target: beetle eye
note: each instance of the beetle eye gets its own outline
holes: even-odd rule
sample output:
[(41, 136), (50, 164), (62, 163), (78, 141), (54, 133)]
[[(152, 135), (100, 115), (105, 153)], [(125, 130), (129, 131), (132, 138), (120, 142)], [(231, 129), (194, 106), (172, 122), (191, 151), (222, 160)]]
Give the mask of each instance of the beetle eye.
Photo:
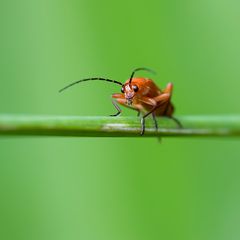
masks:
[(136, 92), (139, 90), (138, 87), (139, 86), (133, 85), (133, 89), (135, 93)]
[(122, 87), (121, 90), (122, 93), (124, 93), (124, 87)]

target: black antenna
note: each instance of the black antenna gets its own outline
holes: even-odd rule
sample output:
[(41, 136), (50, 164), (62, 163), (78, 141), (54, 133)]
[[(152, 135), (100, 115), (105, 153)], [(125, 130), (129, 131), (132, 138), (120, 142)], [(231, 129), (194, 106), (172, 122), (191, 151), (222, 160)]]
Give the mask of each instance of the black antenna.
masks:
[(77, 81), (70, 84), (59, 90), (59, 92), (61, 92), (72, 86), (81, 82), (94, 80), (98, 80), (110, 82), (117, 84), (122, 86), (123, 84), (120, 82), (114, 80), (103, 78), (97, 77), (93, 77), (95, 78), (88, 78), (80, 80)]
[(129, 82), (130, 85), (132, 80), (132, 79), (135, 73), (138, 71), (142, 70), (150, 72), (154, 74), (156, 74), (156, 72), (148, 68), (142, 67), (140, 68), (138, 68), (134, 69), (131, 75)]

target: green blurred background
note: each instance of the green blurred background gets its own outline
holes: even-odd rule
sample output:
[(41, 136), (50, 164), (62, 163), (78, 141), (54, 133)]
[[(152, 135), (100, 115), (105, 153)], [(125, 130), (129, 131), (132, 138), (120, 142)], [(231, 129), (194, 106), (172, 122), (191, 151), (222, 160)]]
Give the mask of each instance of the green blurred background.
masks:
[[(176, 115), (239, 114), (240, 63), (240, 2), (235, 0), (172, 1), (152, 0), (146, 1), (42, 0), (15, 0), (0, 2), (0, 25), (1, 29), (0, 48), (0, 72), (1, 76), (0, 99), (0, 113), (19, 113), (53, 115), (99, 115), (105, 116), (116, 112), (110, 101), (110, 94), (121, 91), (118, 86), (100, 82), (85, 83), (58, 95), (58, 90), (66, 84), (85, 77), (100, 76), (125, 81), (133, 68), (145, 66), (155, 69), (159, 74), (153, 79), (163, 88), (170, 80), (175, 86), (173, 98), (176, 108)], [(147, 239), (219, 239), (240, 239), (240, 199), (240, 162), (239, 139), (178, 138), (165, 138), (160, 145), (156, 139), (134, 138), (83, 138), (49, 137), (13, 138), (0, 138), (0, 239), (102, 239), (106, 240)], [(124, 108), (123, 116), (137, 114)], [(144, 72), (137, 75), (152, 77)]]

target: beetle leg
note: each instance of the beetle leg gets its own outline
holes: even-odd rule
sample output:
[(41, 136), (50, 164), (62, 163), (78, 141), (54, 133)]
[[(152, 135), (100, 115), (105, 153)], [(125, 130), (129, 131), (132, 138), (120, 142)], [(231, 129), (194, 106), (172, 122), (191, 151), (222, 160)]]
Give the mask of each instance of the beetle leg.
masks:
[[(143, 135), (145, 131), (145, 120), (146, 116), (143, 116), (141, 119), (141, 130), (140, 135)], [(158, 131), (158, 125), (155, 114), (153, 111), (152, 115), (156, 131)]]
[(156, 115), (154, 111), (152, 114), (152, 115), (155, 127), (156, 131), (158, 130), (158, 124), (156, 119)]
[[(146, 97), (141, 99), (141, 101), (153, 107), (152, 108), (152, 109), (141, 118), (141, 124), (142, 128), (141, 129), (141, 133), (139, 134), (143, 135), (145, 131), (145, 118), (151, 114), (153, 114), (155, 110), (164, 104), (168, 102), (170, 98), (170, 94), (168, 93), (163, 93), (157, 97), (153, 99), (154, 98), (148, 98)], [(154, 115), (154, 119), (155, 127), (157, 122), (155, 116)]]
[(145, 129), (145, 119), (143, 116), (141, 119), (141, 130), (140, 134), (141, 136), (144, 135)]
[[(156, 106), (157, 102), (152, 98), (143, 97), (140, 101), (144, 102), (144, 103), (154, 107)], [(145, 118), (149, 115), (148, 113), (142, 116), (140, 121), (141, 123), (141, 130), (140, 135), (144, 135), (145, 129)], [(156, 128), (156, 120), (154, 117), (155, 126)]]
[(116, 98), (116, 101), (120, 104), (126, 107), (134, 110), (138, 112), (137, 116), (139, 116), (141, 111), (145, 110), (144, 109), (142, 105), (140, 104), (135, 104), (131, 106), (127, 105), (126, 102), (125, 96), (122, 94), (120, 94), (116, 93), (118, 94), (114, 94), (113, 93), (112, 98)]
[[(158, 122), (157, 124), (156, 115), (154, 111), (152, 114), (152, 116), (154, 121), (155, 127), (156, 132), (158, 132)], [(161, 137), (157, 137), (159, 142), (160, 144), (161, 142)]]
[(172, 116), (165, 116), (168, 118), (173, 120), (178, 126), (178, 128), (183, 128), (182, 124), (181, 123), (178, 119)]
[(122, 111), (115, 101), (115, 100), (112, 99), (112, 103), (118, 112), (116, 114), (112, 114), (109, 116), (115, 117), (113, 116), (118, 116)]
[[(122, 94), (117, 93), (112, 95), (112, 98), (115, 98), (118, 103), (126, 107), (134, 110), (138, 112), (137, 115), (138, 117), (140, 114), (140, 112), (144, 110), (143, 106), (140, 104), (135, 104), (131, 106), (127, 105), (126, 102), (125, 96)], [(118, 111), (117, 114), (111, 115), (109, 116), (116, 116), (120, 114), (121, 113), (121, 109), (120, 108), (114, 100), (112, 100), (112, 102), (115, 107)]]
[(172, 83), (168, 83), (166, 87), (163, 91), (163, 93), (169, 93), (171, 96), (173, 89), (173, 84)]
[[(172, 93), (173, 89), (173, 85), (172, 83), (168, 83), (166, 87), (163, 91), (163, 93), (168, 93), (170, 95), (169, 100), (165, 107), (165, 109), (161, 115), (165, 116), (168, 115), (167, 113), (170, 102), (170, 100)], [(157, 99), (160, 95), (156, 97)]]
[[(180, 121), (176, 118), (172, 116), (163, 114), (165, 115), (162, 115), (170, 119), (171, 119), (177, 124), (179, 128), (183, 128), (182, 123), (181, 125)], [(165, 92), (170, 92), (165, 94), (171, 94), (172, 89), (172, 85), (170, 82), (167, 87), (164, 91)], [(160, 104), (158, 104), (157, 108), (161, 106), (163, 106), (161, 105), (165, 103), (166, 102), (160, 101), (159, 100), (161, 96), (160, 96), (156, 98), (154, 98), (158, 100)], [(170, 102), (168, 101), (166, 105), (166, 110), (163, 112), (167, 112), (166, 111)], [(172, 95), (169, 95), (169, 101), (171, 96)]]
[(116, 102), (117, 100), (118, 102), (118, 99), (124, 99), (124, 95), (123, 94), (115, 93), (117, 94), (112, 94), (112, 96), (111, 97), (116, 99), (116, 101), (113, 99), (112, 98), (112, 103), (117, 111), (119, 111), (115, 114), (111, 114), (110, 116), (114, 116), (112, 117), (117, 116), (122, 112), (122, 111)]
[(151, 114), (152, 113), (158, 108), (161, 107), (161, 106), (169, 101), (170, 95), (167, 93), (165, 93), (161, 95), (157, 98), (154, 98), (157, 100), (157, 104), (154, 106), (153, 107), (150, 111), (143, 116), (144, 118)]
[[(168, 83), (167, 87), (162, 91), (165, 93), (169, 93), (171, 96), (173, 89), (173, 84), (172, 83)], [(179, 120), (172, 116), (165, 116), (167, 117), (175, 121), (175, 122), (178, 126), (179, 128), (183, 128), (183, 127)], [(166, 111), (168, 107), (167, 105), (166, 109)]]
[(121, 98), (119, 99), (125, 99), (125, 98), (124, 94), (119, 93), (115, 93), (114, 95), (113, 93), (111, 97), (117, 99)]

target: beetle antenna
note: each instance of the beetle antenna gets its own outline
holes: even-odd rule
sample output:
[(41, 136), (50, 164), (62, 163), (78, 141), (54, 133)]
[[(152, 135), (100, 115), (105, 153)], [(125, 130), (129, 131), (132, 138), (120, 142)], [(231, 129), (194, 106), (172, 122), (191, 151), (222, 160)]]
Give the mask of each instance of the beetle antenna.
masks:
[(155, 74), (157, 73), (153, 70), (148, 68), (142, 67), (140, 68), (138, 68), (134, 69), (131, 75), (129, 82), (131, 84), (132, 79), (135, 73), (138, 71), (142, 70), (150, 72), (154, 74)]
[(97, 80), (111, 82), (122, 86), (123, 84), (120, 82), (114, 80), (103, 78), (97, 77), (93, 77), (95, 78), (88, 78), (76, 81), (70, 84), (59, 90), (59, 92), (61, 92), (74, 85), (85, 81)]

